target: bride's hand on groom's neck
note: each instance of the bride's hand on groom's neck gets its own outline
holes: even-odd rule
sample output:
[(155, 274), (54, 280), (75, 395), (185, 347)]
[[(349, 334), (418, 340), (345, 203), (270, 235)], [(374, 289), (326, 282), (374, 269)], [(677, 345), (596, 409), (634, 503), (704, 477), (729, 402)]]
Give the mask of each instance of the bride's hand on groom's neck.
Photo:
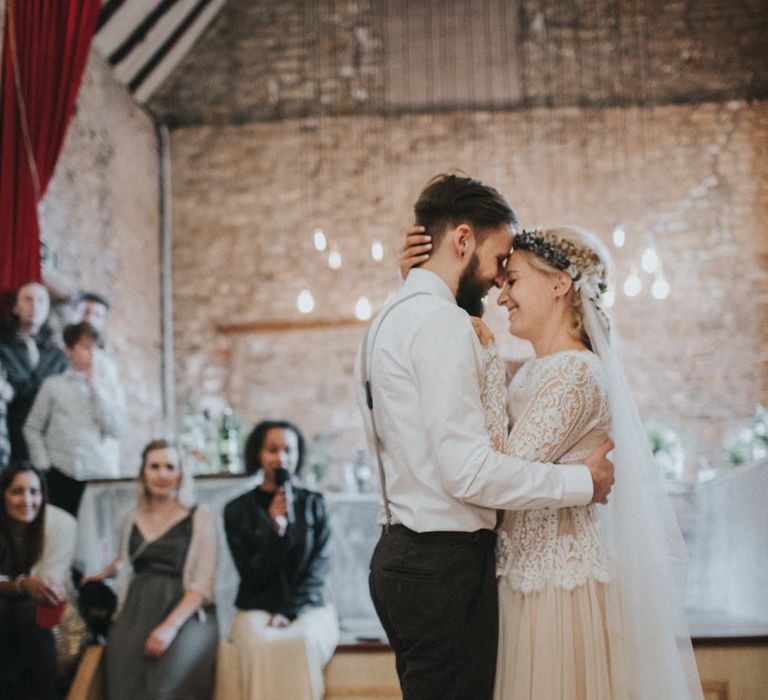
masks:
[(414, 226), (406, 231), (404, 243), (398, 255), (401, 275), (405, 280), (410, 269), (421, 264), (429, 259), (432, 247), (431, 236), (427, 235), (423, 226)]
[(493, 333), (487, 325), (479, 318), (473, 316), (471, 319), (472, 325), (483, 347), (487, 347), (494, 343), (495, 339)]

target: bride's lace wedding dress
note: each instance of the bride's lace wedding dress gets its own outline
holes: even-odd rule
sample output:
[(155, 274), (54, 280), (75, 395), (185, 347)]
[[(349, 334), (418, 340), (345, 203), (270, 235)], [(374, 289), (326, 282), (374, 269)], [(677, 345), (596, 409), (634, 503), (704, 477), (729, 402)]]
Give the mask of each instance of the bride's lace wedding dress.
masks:
[[(497, 572), (499, 579), (500, 630), (495, 695), (496, 700), (622, 700), (628, 695), (620, 638), (617, 589), (612, 584), (613, 568), (599, 535), (593, 505), (559, 509), (549, 508), (505, 513), (498, 531)], [(607, 438), (611, 424), (601, 360), (589, 351), (566, 351), (526, 362), (517, 372), (507, 392), (504, 367), (493, 346), (488, 347), (482, 393), (487, 428), (497, 449), (530, 461), (578, 464)]]

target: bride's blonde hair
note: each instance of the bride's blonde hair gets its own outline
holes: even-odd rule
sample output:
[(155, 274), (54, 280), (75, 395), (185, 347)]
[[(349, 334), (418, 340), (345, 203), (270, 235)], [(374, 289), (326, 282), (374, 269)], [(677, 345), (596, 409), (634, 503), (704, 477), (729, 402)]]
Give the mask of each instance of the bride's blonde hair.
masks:
[(532, 231), (529, 235), (542, 240), (546, 248), (551, 248), (568, 260), (571, 266), (565, 271), (551, 263), (544, 255), (527, 248), (518, 248), (517, 251), (524, 255), (531, 266), (548, 275), (569, 274), (574, 282), (569, 294), (571, 317), (571, 332), (591, 349), (591, 344), (584, 330), (584, 311), (582, 303), (582, 296), (578, 291), (582, 284), (589, 285), (589, 292), (607, 322), (607, 317), (600, 303), (613, 270), (613, 262), (607, 248), (596, 235), (582, 228), (568, 225)]

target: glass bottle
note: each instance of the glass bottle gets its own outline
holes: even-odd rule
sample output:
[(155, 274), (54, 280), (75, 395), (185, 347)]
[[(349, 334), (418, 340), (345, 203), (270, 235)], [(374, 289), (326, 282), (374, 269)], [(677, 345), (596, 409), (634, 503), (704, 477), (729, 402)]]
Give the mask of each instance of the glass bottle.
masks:
[(240, 466), (237, 431), (234, 422), (232, 410), (228, 407), (223, 410), (219, 433), (219, 455), (220, 471), (227, 473), (236, 473), (240, 472)]

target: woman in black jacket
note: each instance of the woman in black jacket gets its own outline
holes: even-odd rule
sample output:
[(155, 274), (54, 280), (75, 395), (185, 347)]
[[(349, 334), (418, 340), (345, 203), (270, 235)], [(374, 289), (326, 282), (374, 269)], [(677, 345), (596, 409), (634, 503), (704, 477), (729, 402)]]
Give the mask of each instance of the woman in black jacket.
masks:
[(229, 547), (240, 576), (240, 584), (236, 600), (238, 612), (233, 623), (230, 637), (237, 650), (242, 684), (241, 697), (247, 700), (264, 697), (320, 699), (323, 694), (322, 669), (330, 659), (338, 641), (338, 623), (334, 609), (324, 602), (323, 587), (329, 564), (330, 527), (323, 495), (294, 485), (302, 466), (304, 440), (298, 428), (286, 421), (267, 421), (258, 424), (246, 441), (245, 454), (246, 469), (250, 474), (263, 470), (263, 480), (258, 486), (227, 504), (224, 513), (225, 530)]
[(52, 342), (48, 321), (50, 310), (50, 298), (47, 289), (38, 282), (32, 281), (20, 286), (12, 295), (0, 321), (0, 362), (3, 366), (13, 390), (13, 396), (7, 407), (7, 423), (12, 461), (28, 460), (29, 454), (23, 434), (23, 427), (42, 383), (47, 377), (64, 372), (69, 365), (69, 360), (63, 351)]

